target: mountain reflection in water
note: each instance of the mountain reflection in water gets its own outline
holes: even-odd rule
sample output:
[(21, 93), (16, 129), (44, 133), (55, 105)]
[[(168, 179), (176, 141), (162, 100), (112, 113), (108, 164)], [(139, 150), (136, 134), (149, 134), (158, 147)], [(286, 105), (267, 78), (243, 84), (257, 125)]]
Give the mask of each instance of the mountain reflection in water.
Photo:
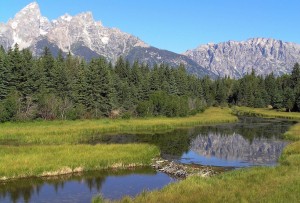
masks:
[(201, 126), (185, 129), (178, 129), (171, 132), (148, 134), (143, 134), (103, 135), (93, 135), (89, 142), (90, 144), (105, 143), (147, 143), (155, 145), (159, 147), (163, 158), (183, 163), (195, 163), (205, 165), (221, 166), (240, 167), (245, 167), (259, 165), (275, 165), (281, 153), (287, 142), (282, 139), (282, 136), (294, 122), (276, 119), (267, 119), (247, 117), (241, 117), (237, 123), (226, 124), (207, 126)]
[[(282, 152), (283, 148), (286, 146), (287, 142), (279, 140), (274, 137), (270, 138), (253, 138), (251, 141), (246, 139), (242, 136), (235, 133), (229, 136), (223, 136), (219, 134), (210, 133), (209, 135), (204, 136), (200, 135), (193, 139), (191, 143), (190, 150), (195, 153), (199, 155), (199, 158), (189, 159), (195, 163), (200, 162), (200, 164), (209, 165), (227, 166), (234, 162), (237, 167), (257, 165), (272, 165), (276, 164), (278, 158)], [(216, 164), (210, 164), (208, 160), (213, 159)], [(217, 159), (219, 159), (219, 163), (217, 163)]]

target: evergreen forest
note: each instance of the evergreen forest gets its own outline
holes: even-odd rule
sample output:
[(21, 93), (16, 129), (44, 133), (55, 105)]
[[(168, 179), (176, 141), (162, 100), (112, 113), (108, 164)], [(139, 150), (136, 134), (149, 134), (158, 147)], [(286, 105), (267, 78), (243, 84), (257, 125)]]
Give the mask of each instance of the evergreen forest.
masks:
[(51, 53), (49, 48), (45, 48), (42, 56), (34, 57), (28, 49), (20, 50), (17, 45), (12, 49), (6, 51), (0, 47), (0, 122), (13, 121), (21, 121), (39, 119), (47, 120), (62, 119), (84, 119), (108, 117), (113, 118), (148, 117), (162, 116), (173, 117), (181, 117), (195, 114), (203, 111), (210, 106), (230, 106), (235, 105), (253, 107), (267, 107), (289, 111), (300, 111), (300, 68), (298, 63), (295, 64), (291, 73), (276, 77), (272, 74), (265, 76), (257, 76), (254, 71), (240, 79), (232, 79), (228, 77), (213, 80), (208, 77), (201, 78), (188, 74), (183, 64), (178, 67), (170, 67), (164, 64), (150, 66), (137, 61), (131, 64), (120, 56), (114, 65), (102, 57), (86, 61), (70, 54), (64, 56), (61, 51), (55, 58)]

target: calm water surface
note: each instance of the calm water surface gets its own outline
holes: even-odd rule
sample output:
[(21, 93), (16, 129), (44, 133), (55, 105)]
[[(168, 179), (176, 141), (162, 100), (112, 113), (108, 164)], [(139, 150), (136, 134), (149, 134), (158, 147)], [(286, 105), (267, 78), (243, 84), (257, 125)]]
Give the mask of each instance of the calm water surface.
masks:
[(157, 172), (151, 168), (141, 168), (143, 169), (110, 171), (100, 171), (82, 174), (72, 175), (46, 179), (42, 178), (26, 179), (4, 183), (0, 183), (0, 202), (7, 203), (13, 202), (20, 203), (25, 203), (30, 202), (35, 203), (86, 203), (91, 202), (92, 198), (100, 194), (105, 198), (114, 200), (119, 199), (126, 195), (135, 196), (143, 191), (159, 189), (168, 184), (177, 180), (163, 173)]
[[(238, 123), (209, 126), (203, 126), (186, 129), (182, 129), (167, 133), (132, 135), (92, 135), (88, 142), (83, 142), (88, 144), (107, 143), (148, 143), (156, 145), (160, 148), (162, 157), (166, 159), (188, 164), (193, 163), (206, 165), (241, 168), (239, 167), (262, 166), (271, 166), (275, 165), (283, 149), (288, 143), (282, 139), (282, 136), (294, 122), (281, 120), (272, 120), (246, 117), (242, 117)], [(39, 178), (14, 181), (6, 183), (0, 183), (0, 202), (49, 202), (53, 203), (58, 202), (90, 202), (95, 195), (101, 194), (104, 198), (113, 199), (118, 199), (127, 195), (134, 196), (145, 190), (150, 190), (159, 189), (176, 180), (163, 173), (157, 172), (150, 168), (143, 168), (143, 169), (108, 171), (101, 171), (80, 175), (64, 176), (48, 179), (43, 179)]]
[(291, 121), (245, 117), (241, 117), (238, 123), (196, 127), (188, 129), (180, 129), (169, 133), (148, 135), (106, 135), (91, 137), (89, 143), (93, 144), (100, 143), (148, 143), (158, 145), (161, 151), (163, 158), (183, 163), (193, 163), (212, 166), (235, 167), (264, 166), (262, 165), (270, 166), (275, 165), (283, 149), (289, 143), (283, 140), (283, 134), (292, 125), (296, 123)]

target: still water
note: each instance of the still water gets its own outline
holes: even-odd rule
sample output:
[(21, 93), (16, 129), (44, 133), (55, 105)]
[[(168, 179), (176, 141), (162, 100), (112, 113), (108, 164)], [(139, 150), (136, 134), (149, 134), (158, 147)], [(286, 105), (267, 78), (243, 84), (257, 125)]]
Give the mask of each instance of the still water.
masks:
[(54, 178), (37, 178), (25, 179), (4, 183), (0, 183), (0, 202), (18, 202), (57, 203), (65, 202), (68, 203), (84, 203), (91, 202), (92, 198), (100, 194), (105, 198), (112, 199), (117, 199), (121, 198), (125, 195), (134, 196), (143, 191), (158, 189), (176, 180), (163, 173), (157, 172), (151, 168), (138, 168), (140, 169), (128, 170), (106, 171), (91, 172), (82, 174), (61, 176)]
[(105, 135), (92, 137), (89, 143), (93, 144), (100, 143), (149, 143), (159, 146), (162, 153), (162, 157), (166, 159), (182, 163), (192, 163), (213, 166), (234, 167), (236, 168), (254, 166), (269, 166), (276, 165), (278, 159), (283, 149), (289, 143), (282, 139), (284, 134), (292, 124), (296, 123), (291, 121), (245, 117), (241, 117), (238, 123), (207, 126), (202, 126), (186, 129), (180, 129), (168, 133), (148, 135)]
[[(294, 123), (290, 121), (278, 120), (271, 120), (246, 117), (242, 117), (238, 123), (209, 126), (202, 126), (186, 129), (181, 129), (166, 133), (133, 135), (92, 135), (87, 143), (91, 144), (104, 143), (148, 143), (156, 145), (160, 148), (162, 157), (166, 159), (188, 164), (192, 163), (206, 165), (237, 168), (255, 166), (271, 166), (276, 165), (278, 159), (283, 149), (288, 143), (282, 140), (282, 135)], [(177, 180), (163, 173), (157, 172), (150, 168), (142, 168), (130, 170), (102, 171), (66, 176), (53, 177), (48, 179), (42, 178), (25, 179), (4, 183), (0, 183), (0, 202), (49, 202), (53, 203), (58, 202), (81, 202), (90, 202), (93, 197), (100, 194), (105, 198), (114, 200), (127, 196), (135, 196), (145, 190), (150, 190), (159, 189), (170, 183), (177, 181)]]

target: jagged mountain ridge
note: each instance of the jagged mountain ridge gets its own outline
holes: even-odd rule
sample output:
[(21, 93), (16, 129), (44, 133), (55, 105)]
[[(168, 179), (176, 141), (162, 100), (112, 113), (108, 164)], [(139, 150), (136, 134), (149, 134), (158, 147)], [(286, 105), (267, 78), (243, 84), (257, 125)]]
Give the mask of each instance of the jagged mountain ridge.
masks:
[(211, 71), (217, 75), (223, 77), (226, 75), (235, 78), (239, 78), (251, 72), (253, 68), (258, 75), (266, 75), (272, 72), (276, 75), (280, 75), (291, 72), (293, 67), (296, 62), (300, 62), (300, 45), (296, 44), (268, 38), (253, 38), (245, 41), (229, 41), (224, 43), (200, 45), (198, 48), (187, 51), (183, 54), (196, 62), (201, 66)]
[(120, 55), (130, 60), (130, 62), (137, 60), (151, 64), (156, 63), (164, 63), (176, 66), (182, 63), (187, 67), (187, 71), (201, 77), (205, 75), (216, 77), (214, 73), (203, 68), (186, 56), (163, 50), (158, 49), (147, 44), (137, 37), (121, 31), (115, 28), (108, 28), (103, 26), (102, 23), (94, 20), (91, 12), (81, 13), (75, 16), (71, 16), (67, 14), (60, 17), (56, 20), (50, 21), (45, 17), (42, 16), (38, 4), (34, 1), (16, 14), (14, 18), (9, 20), (7, 24), (0, 23), (0, 45), (7, 49), (17, 43), (21, 49), (28, 48), (37, 56), (41, 55), (45, 46), (49, 47), (52, 53), (56, 55), (60, 49), (65, 53), (71, 52), (74, 55), (82, 57), (88, 60), (94, 57), (102, 56), (106, 58), (110, 61), (115, 62)]

